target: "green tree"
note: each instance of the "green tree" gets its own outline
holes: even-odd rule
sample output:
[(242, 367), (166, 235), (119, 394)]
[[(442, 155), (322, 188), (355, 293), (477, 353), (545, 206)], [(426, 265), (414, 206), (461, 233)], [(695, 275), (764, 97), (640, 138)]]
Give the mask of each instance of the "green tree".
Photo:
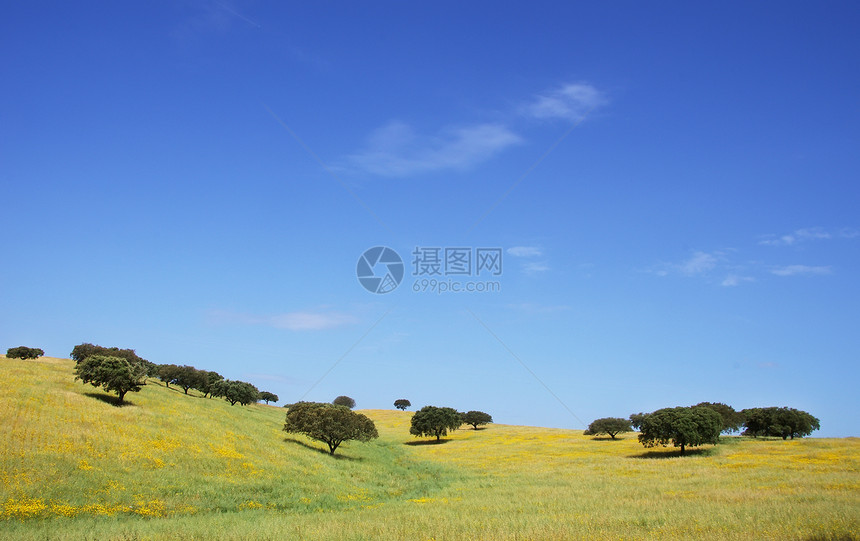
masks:
[(268, 402), (276, 402), (280, 399), (277, 395), (267, 391), (262, 391), (259, 396), (259, 400), (264, 400), (268, 406)]
[(676, 447), (680, 447), (680, 451), (683, 456), (686, 447), (707, 444), (717, 444), (722, 427), (722, 420), (719, 414), (710, 408), (695, 407), (678, 407), (661, 409), (647, 415), (641, 420), (639, 440), (645, 447), (653, 447), (657, 445), (665, 446), (670, 442)]
[(459, 428), (462, 423), (461, 414), (455, 409), (448, 407), (425, 406), (416, 412), (413, 416), (411, 422), (410, 433), (416, 436), (435, 436), (437, 441), (440, 441), (441, 436), (447, 435), (448, 430), (455, 430)]
[(171, 383), (176, 384), (180, 377), (180, 373), (182, 369), (180, 366), (173, 364), (163, 364), (158, 366), (157, 377), (169, 388)]
[(330, 455), (334, 454), (339, 445), (345, 441), (354, 440), (365, 442), (378, 437), (378, 432), (372, 420), (362, 414), (351, 411), (348, 407), (340, 405), (312, 402), (299, 402), (290, 406), (286, 414), (286, 420), (283, 430), (290, 433), (300, 433), (312, 439), (328, 444)]
[(215, 392), (219, 384), (224, 381), (224, 377), (218, 373), (213, 371), (207, 371), (206, 374), (205, 388), (199, 390), (204, 393), (204, 396), (208, 395), (211, 398), (215, 396), (214, 392)]
[(586, 435), (596, 435), (605, 434), (609, 435), (612, 439), (616, 439), (616, 434), (632, 431), (631, 420), (620, 418), (601, 418), (592, 422), (584, 433)]
[(647, 415), (647, 414), (641, 412), (639, 413), (635, 413), (630, 415), (629, 419), (631, 423), (632, 428), (637, 431), (641, 429), (642, 422)]
[(472, 425), (475, 431), (479, 425), (483, 425), (493, 423), (492, 416), (484, 412), (472, 410), (461, 415), (462, 422), (469, 425)]
[(220, 384), (219, 389), (220, 396), (222, 396), (232, 405), (239, 403), (242, 405), (247, 405), (256, 402), (259, 396), (259, 390), (253, 385), (249, 383), (240, 381), (226, 380)]
[(156, 377), (158, 366), (151, 362), (138, 356), (134, 349), (123, 349), (116, 347), (106, 347), (88, 343), (84, 343), (74, 347), (70, 357), (78, 363), (93, 355), (97, 355), (117, 357), (125, 359), (130, 363), (135, 366), (135, 371), (143, 374), (140, 384), (145, 385), (147, 376), (152, 377)]
[(90, 355), (78, 363), (75, 369), (76, 376), (75, 380), (79, 379), (84, 383), (89, 383), (96, 387), (101, 386), (105, 391), (118, 393), (119, 403), (122, 403), (127, 392), (139, 392), (142, 384), (141, 380), (146, 376), (141, 370), (141, 366), (134, 364), (123, 358), (103, 355)]
[(405, 410), (409, 407), (411, 407), (411, 403), (409, 400), (405, 399), (397, 399), (394, 403), (395, 408), (402, 410)]
[(339, 405), (344, 406), (352, 410), (356, 405), (355, 400), (350, 397), (341, 395), (335, 398), (332, 403), (335, 405)]
[(807, 412), (793, 408), (783, 407), (768, 407), (766, 408), (752, 408), (741, 411), (745, 418), (745, 430), (742, 434), (755, 437), (760, 436), (780, 437), (784, 439), (807, 436), (816, 430), (820, 429), (820, 421)]
[(177, 368), (173, 382), (184, 390), (184, 392), (187, 396), (189, 390), (193, 388), (197, 389), (206, 387), (207, 373), (187, 365), (177, 367)]
[(731, 433), (739, 431), (744, 422), (744, 415), (728, 405), (721, 403), (701, 402), (695, 406), (709, 408), (715, 411), (721, 416), (722, 422), (722, 433)]
[(44, 355), (44, 351), (39, 348), (32, 348), (24, 346), (20, 346), (18, 347), (10, 348), (7, 350), (6, 357), (12, 359), (23, 359), (21, 360), (35, 359)]

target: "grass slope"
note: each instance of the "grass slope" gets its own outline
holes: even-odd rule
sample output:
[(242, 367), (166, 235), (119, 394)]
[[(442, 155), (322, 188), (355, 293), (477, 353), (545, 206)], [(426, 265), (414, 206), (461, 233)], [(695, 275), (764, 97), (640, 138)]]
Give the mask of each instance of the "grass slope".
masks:
[(484, 430), (459, 430), (439, 446), (408, 436), (410, 412), (382, 410), (365, 411), (377, 424), (381, 438), (368, 444), (346, 443), (331, 458), (319, 443), (282, 433), (284, 409), (264, 405), (234, 406), (152, 383), (125, 398), (130, 405), (118, 408), (98, 389), (73, 381), (72, 361), (47, 358), (23, 362), (0, 357), (0, 482), (0, 538), (19, 539), (615, 539), (849, 539), (860, 527), (860, 440), (854, 438), (783, 441), (724, 438), (728, 443), (680, 458), (673, 450), (647, 451), (630, 435), (618, 441), (591, 439), (579, 431), (494, 425)]

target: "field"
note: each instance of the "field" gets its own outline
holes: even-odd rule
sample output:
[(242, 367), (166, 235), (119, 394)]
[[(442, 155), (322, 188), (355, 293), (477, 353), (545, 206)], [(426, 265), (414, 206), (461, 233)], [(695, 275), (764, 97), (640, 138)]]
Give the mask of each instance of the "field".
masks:
[(674, 449), (646, 450), (629, 434), (617, 441), (583, 436), (581, 431), (498, 425), (481, 430), (461, 429), (438, 445), (408, 435), (410, 412), (364, 410), (376, 422), (381, 438), (370, 443), (345, 443), (332, 458), (319, 443), (282, 432), (284, 409), (260, 404), (244, 407), (166, 387), (152, 380), (140, 393), (128, 393), (125, 407), (116, 407), (102, 390), (73, 381), (72, 362), (65, 359), (13, 360), (0, 357), (0, 538), (7, 539), (610, 539), (851, 539), (860, 529), (860, 439), (757, 440), (730, 436), (720, 445), (678, 456)]

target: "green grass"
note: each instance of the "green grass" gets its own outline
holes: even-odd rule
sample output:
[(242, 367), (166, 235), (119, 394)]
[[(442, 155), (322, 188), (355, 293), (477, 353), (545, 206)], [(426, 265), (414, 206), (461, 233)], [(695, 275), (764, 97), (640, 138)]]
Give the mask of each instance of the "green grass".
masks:
[(579, 539), (848, 539), (860, 526), (860, 442), (857, 438), (783, 441), (725, 437), (725, 444), (679, 457), (673, 449), (646, 450), (630, 434), (618, 441), (591, 439), (580, 431), (499, 425), (458, 431), (440, 445), (420, 443), (408, 434), (410, 412), (375, 410), (364, 412), (376, 421), (381, 437), (370, 443), (345, 443), (332, 458), (322, 444), (282, 432), (284, 409), (265, 405), (236, 406), (151, 382), (139, 393), (128, 393), (125, 407), (116, 407), (102, 391), (72, 380), (72, 361), (57, 359), (22, 361), (0, 358), (0, 423), (4, 431), (0, 447), (0, 539)]

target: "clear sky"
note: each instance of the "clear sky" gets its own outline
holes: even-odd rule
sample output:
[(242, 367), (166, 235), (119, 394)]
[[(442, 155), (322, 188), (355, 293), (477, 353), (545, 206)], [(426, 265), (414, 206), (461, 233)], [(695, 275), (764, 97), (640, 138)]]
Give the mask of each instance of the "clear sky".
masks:
[[(421, 6), (403, 3), (188, 1), (176, 2), (8, 2), (0, 19), (0, 197), (3, 219), (0, 277), (0, 348), (28, 345), (65, 358), (79, 342), (132, 348), (153, 362), (187, 364), (251, 382), (288, 402), (352, 396), (361, 408), (390, 408), (394, 400), (487, 411), (502, 423), (581, 428), (592, 419), (712, 400), (743, 407), (788, 405), (809, 411), (821, 419), (821, 436), (860, 436), (860, 285), (860, 34), (860, 4), (793, 2), (711, 4), (435, 2)], [(416, 275), (415, 250), (455, 248), (502, 250), (501, 275)], [(388, 246), (403, 258), (403, 281), (383, 295), (367, 291), (355, 276), (361, 253), (374, 246)], [(414, 292), (431, 278), (498, 289), (482, 292)], [(377, 263), (372, 276), (382, 276), (388, 267)]]

